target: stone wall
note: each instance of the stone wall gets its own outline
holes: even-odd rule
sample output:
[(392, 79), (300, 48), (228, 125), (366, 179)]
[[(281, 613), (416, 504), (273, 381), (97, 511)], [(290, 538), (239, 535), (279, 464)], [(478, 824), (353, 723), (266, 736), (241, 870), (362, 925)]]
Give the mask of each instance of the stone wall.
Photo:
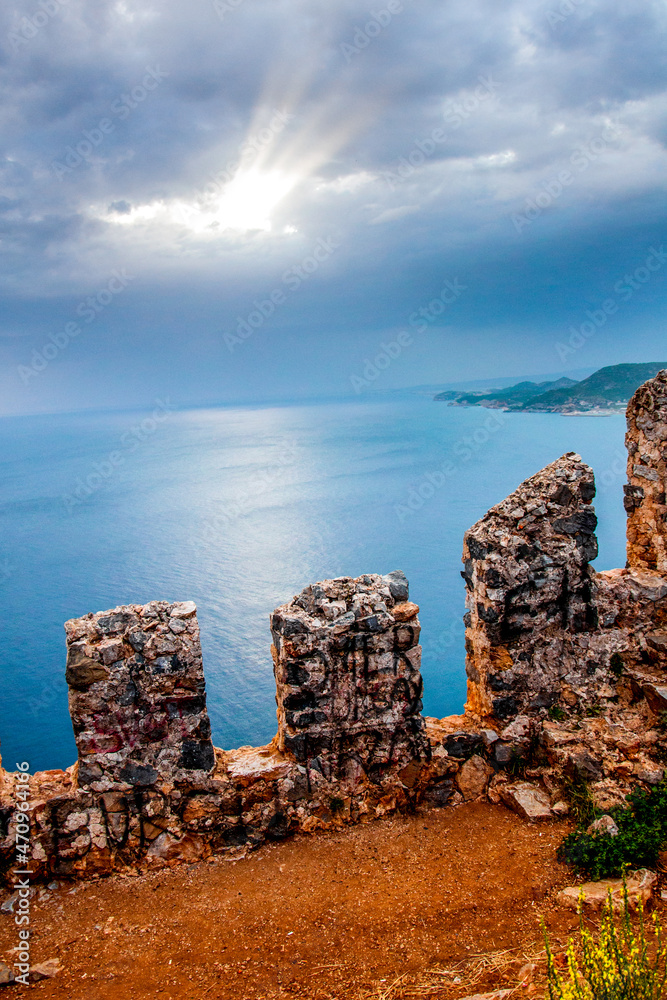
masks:
[[(443, 802), (457, 793), (450, 777), (458, 768), (442, 748), (443, 730), (432, 744), (442, 750), (434, 761), (422, 714), (418, 607), (408, 601), (408, 585), (403, 573), (327, 581), (312, 586), (272, 614), (279, 730), (269, 747), (215, 750), (210, 739), (196, 609), (192, 602), (125, 606), (67, 622), (67, 678), (79, 761), (66, 771), (43, 772), (31, 777), (32, 860), (36, 873), (80, 876), (106, 872), (119, 866), (162, 864), (205, 857), (212, 852), (242, 853), (266, 840), (377, 817), (396, 809), (412, 808), (426, 792)], [(13, 798), (17, 777), (0, 770), (0, 853), (7, 869), (15, 846)]]
[(215, 761), (205, 697), (205, 685), (196, 608), (192, 602), (179, 603), (152, 602), (144, 606), (129, 606), (69, 621), (65, 624), (67, 647), (66, 677), (69, 687), (69, 705), (78, 752), (78, 784), (103, 793), (119, 782), (136, 787), (153, 786), (157, 780), (182, 780), (193, 772), (211, 773)]
[(667, 449), (667, 371), (662, 372), (635, 392), (627, 411), (630, 484), (624, 488), (628, 513), (628, 568), (598, 573), (588, 563), (597, 556), (596, 518), (592, 503), (595, 492), (593, 473), (577, 454), (567, 454), (522, 484), (510, 497), (492, 509), (465, 534), (463, 561), (467, 592), (466, 639), (468, 686), (467, 711), (476, 719), (506, 723), (515, 717), (551, 708), (584, 710), (612, 693), (621, 673), (643, 690), (667, 677), (667, 579), (665, 575), (665, 476)]
[(559, 701), (565, 688), (588, 683), (590, 634), (598, 628), (598, 615), (593, 593), (593, 572), (588, 562), (597, 556), (596, 516), (591, 504), (595, 491), (593, 472), (572, 452), (523, 483), (515, 493), (496, 506), (464, 535), (464, 575), (467, 591), (466, 638), (468, 686), (468, 710), (478, 716), (506, 720), (535, 709), (546, 708)]
[(420, 631), (417, 605), (408, 602), (408, 583), (402, 572), (383, 577), (368, 575), (355, 580), (344, 578), (310, 586), (288, 604), (276, 610), (271, 617), (278, 709), (278, 746), (308, 768), (314, 767), (327, 775), (334, 772), (339, 778), (381, 775), (388, 768), (428, 758), (429, 752), (421, 710), (422, 694)]
[[(636, 393), (627, 411), (631, 479), (626, 491), (629, 567), (597, 574), (590, 564), (597, 552), (593, 473), (576, 454), (569, 453), (528, 480), (466, 533), (464, 543), (468, 700), (465, 716), (423, 719), (419, 608), (409, 600), (407, 580), (401, 572), (324, 581), (309, 587), (271, 615), (279, 732), (269, 746), (222, 751), (211, 744), (196, 608), (191, 602), (133, 605), (67, 622), (67, 679), (79, 760), (65, 771), (45, 771), (30, 777), (30, 864), (35, 877), (88, 876), (119, 868), (171, 864), (203, 858), (214, 852), (236, 855), (271, 839), (369, 820), (397, 810), (449, 805), (481, 797), (507, 804), (534, 821), (567, 813), (565, 777), (576, 773), (590, 781), (595, 802), (603, 809), (619, 803), (636, 784), (655, 784), (663, 774), (657, 721), (667, 709), (667, 577), (664, 566), (664, 457), (667, 440), (667, 372), (663, 372)], [(17, 829), (19, 777), (0, 768), (0, 875), (16, 864)]]
[(628, 428), (626, 439), (628, 454), (628, 484), (625, 488), (625, 504), (628, 515), (627, 549), (628, 567), (667, 573), (667, 504), (666, 500), (667, 474), (667, 371), (661, 371), (656, 377), (640, 387), (634, 395), (628, 407)]

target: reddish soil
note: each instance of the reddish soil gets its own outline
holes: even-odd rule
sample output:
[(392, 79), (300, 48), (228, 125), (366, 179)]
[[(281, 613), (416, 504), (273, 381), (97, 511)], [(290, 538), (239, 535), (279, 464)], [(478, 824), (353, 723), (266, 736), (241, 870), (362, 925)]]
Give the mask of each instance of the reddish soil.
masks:
[[(115, 876), (73, 886), (65, 884), (32, 902), (33, 962), (59, 957), (63, 967), (58, 976), (31, 986), (32, 993), (47, 998), (198, 1000), (254, 1000), (283, 997), (320, 998), (380, 995), (397, 976), (450, 966), (474, 954), (512, 948), (521, 952), (540, 940), (539, 917), (544, 914), (555, 936), (563, 937), (574, 923), (573, 915), (554, 906), (554, 890), (574, 881), (570, 872), (555, 860), (555, 851), (566, 829), (565, 824), (530, 826), (500, 806), (472, 804), (452, 809), (434, 810), (270, 845), (236, 863), (222, 860), (178, 867), (136, 877)], [(0, 954), (10, 966), (17, 935), (11, 915), (0, 915)], [(25, 987), (6, 987), (8, 999)], [(462, 995), (453, 984), (451, 997)]]

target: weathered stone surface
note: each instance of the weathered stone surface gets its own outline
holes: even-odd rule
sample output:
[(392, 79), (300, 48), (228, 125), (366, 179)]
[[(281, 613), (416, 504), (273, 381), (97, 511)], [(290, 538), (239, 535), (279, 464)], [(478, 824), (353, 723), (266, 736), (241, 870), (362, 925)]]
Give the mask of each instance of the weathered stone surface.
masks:
[(612, 837), (618, 836), (619, 830), (617, 825), (611, 816), (605, 814), (594, 821), (590, 824), (587, 830), (587, 834), (598, 835), (607, 834)]
[(37, 964), (30, 967), (29, 978), (31, 982), (38, 982), (44, 979), (54, 978), (61, 970), (60, 960), (57, 958), (53, 958)]
[(401, 573), (383, 577), (374, 575), (325, 581), (307, 588), (290, 603), (276, 610), (271, 617), (278, 709), (278, 746), (310, 769), (317, 767), (328, 781), (334, 774), (340, 780), (362, 774), (371, 781), (381, 781), (387, 771), (399, 770), (411, 761), (428, 760), (430, 751), (421, 714), (422, 700), (420, 629), (415, 606), (407, 604), (407, 583)]
[[(551, 708), (583, 710), (594, 704), (607, 708), (618, 696), (618, 677), (637, 675), (636, 688), (656, 715), (667, 708), (667, 578), (665, 574), (664, 549), (667, 532), (664, 487), (667, 450), (667, 371), (640, 388), (628, 407), (628, 443), (633, 491), (639, 490), (636, 470), (640, 468), (642, 499), (629, 507), (628, 568), (596, 573), (588, 563), (596, 553), (595, 515), (590, 505), (595, 489), (592, 472), (576, 455), (570, 453), (532, 477), (467, 532), (464, 543), (464, 573), (467, 590), (466, 641), (468, 684), (467, 713), (481, 720), (509, 722), (523, 715), (538, 715)], [(637, 676), (651, 666), (654, 676)]]
[(408, 601), (398, 604), (396, 604), (392, 610), (392, 615), (397, 622), (404, 622), (409, 621), (415, 618), (419, 611), (418, 605)]
[(667, 684), (657, 684), (653, 682), (647, 681), (642, 686), (643, 693), (652, 711), (657, 715), (667, 711)]
[(628, 566), (635, 569), (655, 570), (667, 575), (667, 503), (665, 495), (667, 479), (667, 370), (662, 370), (657, 376), (640, 387), (630, 401), (627, 411), (628, 484), (625, 488), (625, 504), (628, 515), (627, 548)]
[(532, 822), (547, 821), (553, 819), (549, 797), (540, 789), (526, 782), (504, 785), (500, 790), (501, 799), (508, 807), (528, 821)]
[(658, 785), (663, 779), (665, 775), (665, 771), (664, 767), (648, 764), (640, 764), (636, 766), (635, 774), (640, 781), (650, 785)]
[[(582, 897), (583, 906), (595, 910), (600, 910), (606, 903), (611, 892), (613, 909), (618, 910), (623, 908), (623, 879), (609, 879), (568, 887), (557, 894), (557, 901), (564, 906), (576, 910)], [(629, 907), (635, 908), (640, 902), (645, 907), (650, 902), (657, 887), (657, 875), (651, 871), (643, 869), (629, 875), (626, 882)]]
[(571, 452), (523, 483), (513, 495), (495, 507), (465, 534), (463, 555), (469, 620), (466, 632), (468, 687), (467, 709), (479, 717), (509, 720), (520, 714), (546, 708), (560, 700), (564, 684), (590, 683), (590, 676), (580, 650), (589, 633), (597, 628), (597, 615), (593, 597), (593, 572), (588, 563), (597, 554), (596, 517), (591, 504), (595, 490), (592, 470)]
[(226, 765), (228, 774), (233, 781), (243, 787), (253, 784), (260, 780), (271, 782), (287, 777), (291, 769), (290, 760), (271, 747), (261, 748), (244, 747), (237, 751), (231, 751), (226, 754)]
[(457, 787), (466, 801), (480, 797), (485, 791), (493, 772), (493, 768), (480, 756), (475, 755), (465, 762), (458, 773), (456, 780)]
[[(68, 656), (66, 676), (70, 687), (69, 703), (79, 755), (78, 783), (102, 792), (119, 783), (139, 788), (154, 786), (158, 780), (173, 780), (195, 771), (210, 772), (215, 762), (205, 698), (205, 686), (196, 609), (193, 603), (153, 602), (145, 606), (128, 606), (66, 622)], [(175, 635), (169, 626), (172, 619), (180, 621), (184, 630)]]
[(0, 986), (10, 985), (15, 982), (15, 978), (13, 972), (7, 965), (0, 961)]
[[(451, 761), (443, 741), (470, 757), (482, 742), (479, 736), (462, 728), (463, 718), (443, 727), (429, 740), (422, 714), (418, 606), (409, 602), (407, 581), (402, 573), (323, 582), (309, 588), (272, 616), (278, 695), (279, 733), (269, 747), (215, 750), (211, 744), (195, 605), (189, 602), (122, 607), (66, 623), (70, 704), (79, 753), (78, 763), (66, 772), (44, 772), (29, 779), (33, 810), (33, 865), (68, 877), (85, 876), (135, 862), (153, 865), (195, 860), (215, 850), (237, 857), (268, 839), (359, 821), (417, 804), (433, 789), (429, 802), (442, 805), (458, 798), (453, 779), (464, 757)], [(11, 812), (14, 776), (2, 773), (0, 819)], [(13, 833), (8, 824), (0, 849), (5, 868), (12, 861)]]

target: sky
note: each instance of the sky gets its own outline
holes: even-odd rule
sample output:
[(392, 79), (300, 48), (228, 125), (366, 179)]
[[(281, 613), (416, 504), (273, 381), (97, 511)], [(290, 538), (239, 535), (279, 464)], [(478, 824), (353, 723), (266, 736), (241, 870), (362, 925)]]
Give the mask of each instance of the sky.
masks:
[(366, 395), (413, 385), (597, 368), (607, 364), (667, 359), (664, 317), (667, 270), (666, 0), (362, 0), (13, 0), (0, 9), (0, 415), (139, 406), (253, 403)]

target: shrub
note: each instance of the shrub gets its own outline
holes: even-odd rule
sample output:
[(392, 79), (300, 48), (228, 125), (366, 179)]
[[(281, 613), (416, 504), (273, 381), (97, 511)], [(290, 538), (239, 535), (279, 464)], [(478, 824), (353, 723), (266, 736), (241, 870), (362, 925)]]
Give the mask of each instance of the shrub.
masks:
[(581, 900), (579, 906), (579, 932), (577, 945), (570, 938), (567, 951), (567, 973), (564, 977), (558, 972), (544, 924), (543, 928), (547, 958), (548, 1000), (661, 1000), (667, 981), (667, 946), (663, 940), (662, 926), (656, 913), (653, 917), (652, 927), (646, 928), (643, 911), (640, 903), (637, 930), (633, 929), (628, 905), (627, 888), (624, 887), (622, 911), (618, 918), (614, 917), (611, 892), (602, 912), (600, 929), (596, 940), (584, 923)]
[(659, 850), (667, 838), (667, 781), (663, 780), (660, 785), (648, 792), (640, 790), (628, 795), (628, 809), (618, 808), (610, 811), (620, 832), (614, 838), (608, 833), (588, 834), (584, 827), (593, 818), (579, 819), (580, 826), (563, 840), (558, 851), (558, 858), (595, 879), (621, 875), (627, 867), (654, 867)]

